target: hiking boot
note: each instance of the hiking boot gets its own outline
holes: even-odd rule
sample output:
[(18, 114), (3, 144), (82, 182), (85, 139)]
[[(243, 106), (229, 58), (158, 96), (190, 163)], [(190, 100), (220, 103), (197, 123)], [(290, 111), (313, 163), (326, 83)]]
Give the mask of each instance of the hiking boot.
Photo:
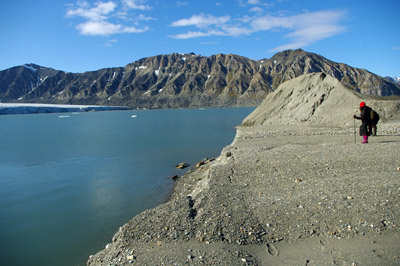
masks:
[(366, 135), (363, 136), (363, 141), (360, 143), (364, 144), (368, 143), (368, 136)]

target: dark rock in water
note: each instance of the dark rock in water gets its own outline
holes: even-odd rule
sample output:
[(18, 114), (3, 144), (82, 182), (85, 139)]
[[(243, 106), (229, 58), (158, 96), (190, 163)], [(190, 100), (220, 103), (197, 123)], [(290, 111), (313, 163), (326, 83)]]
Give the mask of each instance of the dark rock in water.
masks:
[(173, 175), (175, 176), (172, 176), (169, 178), (175, 180), (179, 178), (179, 176), (177, 175)]
[(190, 165), (184, 162), (182, 162), (180, 163), (177, 165), (176, 164), (176, 168), (181, 169), (183, 169), (189, 166)]

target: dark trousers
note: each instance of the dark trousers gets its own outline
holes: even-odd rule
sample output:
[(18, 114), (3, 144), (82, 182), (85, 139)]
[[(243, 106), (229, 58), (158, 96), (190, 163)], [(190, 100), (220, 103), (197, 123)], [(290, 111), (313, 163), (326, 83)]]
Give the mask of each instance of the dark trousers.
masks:
[(371, 135), (376, 136), (377, 134), (377, 125), (378, 121), (371, 121), (368, 125), (368, 131), (369, 135)]

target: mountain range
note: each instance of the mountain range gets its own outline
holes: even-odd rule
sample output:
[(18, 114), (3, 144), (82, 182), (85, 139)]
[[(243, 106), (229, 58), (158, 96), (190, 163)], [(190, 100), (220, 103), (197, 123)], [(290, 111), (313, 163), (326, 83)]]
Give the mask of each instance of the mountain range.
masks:
[(15, 67), (0, 71), (0, 102), (70, 104), (84, 104), (129, 106), (135, 108), (181, 108), (204, 107), (255, 106), (261, 103), (266, 96), (284, 82), (308, 73), (323, 72), (337, 79), (346, 87), (362, 94), (376, 96), (385, 96), (400, 95), (400, 84), (393, 79), (379, 76), (364, 69), (354, 68), (348, 65), (331, 61), (320, 55), (299, 49), (280, 52), (269, 59), (255, 60), (232, 54), (219, 54), (206, 57), (192, 53), (188, 54), (180, 54), (176, 53), (143, 58), (123, 67), (108, 68), (82, 73), (71, 73), (31, 64)]

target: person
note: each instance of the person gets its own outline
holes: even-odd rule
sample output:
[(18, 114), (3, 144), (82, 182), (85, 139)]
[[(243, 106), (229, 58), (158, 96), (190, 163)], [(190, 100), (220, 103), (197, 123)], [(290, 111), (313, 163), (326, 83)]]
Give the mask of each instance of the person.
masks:
[(380, 118), (379, 114), (375, 111), (372, 109), (371, 108), (370, 117), (371, 115), (371, 120), (368, 126), (369, 135), (377, 136), (377, 124)]
[(365, 103), (366, 102), (361, 102), (360, 105), (360, 110), (361, 116), (357, 116), (355, 115), (353, 116), (354, 118), (362, 121), (362, 123), (360, 127), (360, 136), (363, 136), (363, 141), (360, 143), (366, 144), (364, 143), (368, 143), (368, 135), (369, 137), (368, 125), (370, 124), (371, 120), (371, 108), (368, 107)]

